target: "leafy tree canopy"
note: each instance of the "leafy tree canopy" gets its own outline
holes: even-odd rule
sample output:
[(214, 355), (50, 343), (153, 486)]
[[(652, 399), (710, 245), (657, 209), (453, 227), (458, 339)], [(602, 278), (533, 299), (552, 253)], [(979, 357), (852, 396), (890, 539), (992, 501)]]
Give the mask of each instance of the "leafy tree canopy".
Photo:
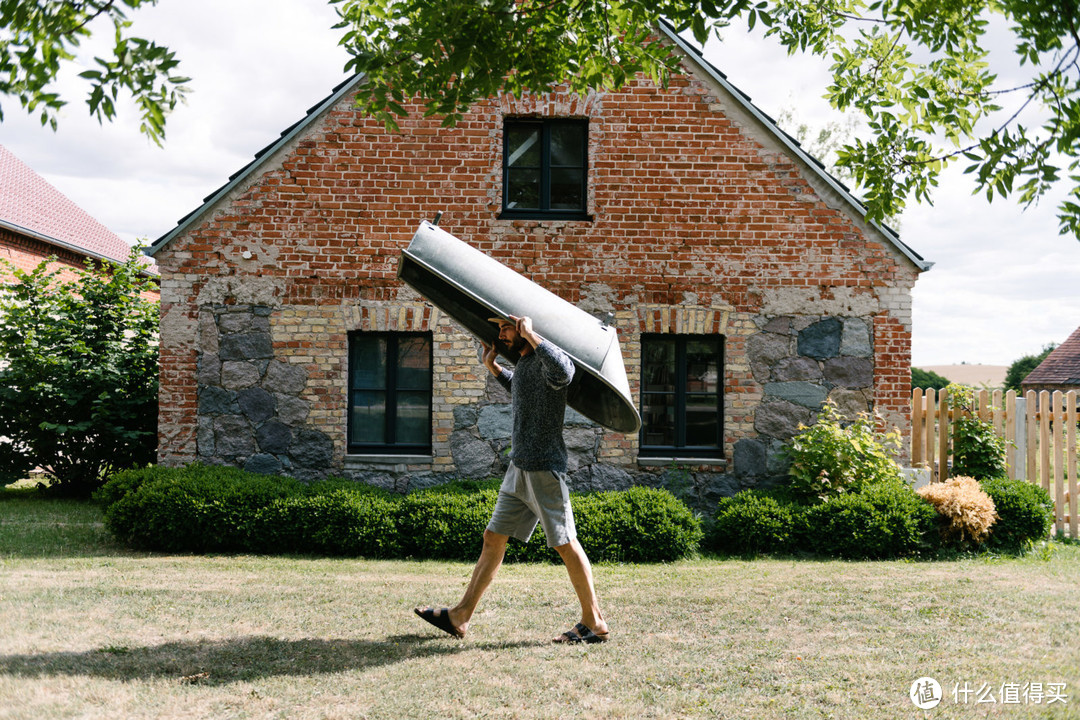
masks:
[(1020, 392), (1022, 382), (1057, 346), (1056, 342), (1045, 346), (1041, 352), (1037, 354), (1023, 356), (1014, 361), (1007, 370), (1005, 381), (1005, 389)]
[[(843, 146), (836, 161), (860, 184), (871, 220), (898, 214), (909, 200), (928, 201), (945, 166), (964, 161), (977, 189), (989, 198), (1012, 195), (1029, 205), (1060, 184), (1070, 189), (1058, 208), (1060, 232), (1080, 235), (1080, 0), (669, 0), (333, 0), (346, 33), (342, 41), (352, 56), (347, 67), (368, 76), (357, 102), (393, 128), (409, 97), (426, 98), (425, 114), (441, 116), (448, 125), (458, 122), (471, 104), (497, 93), (541, 93), (561, 84), (576, 92), (620, 87), (640, 71), (663, 84), (678, 67), (677, 55), (655, 32), (655, 23), (663, 18), (701, 43), (736, 20), (781, 43), (790, 52), (807, 52), (831, 60), (832, 81), (826, 96), (837, 110), (858, 112), (870, 133)], [(990, 56), (991, 23), (1010, 32), (1013, 52)], [(1021, 111), (1040, 109), (1046, 119), (1039, 128), (1020, 125)], [(998, 78), (1015, 77), (1017, 63), (1024, 77), (1013, 83)]]
[[(56, 129), (58, 112), (66, 103), (54, 89), (62, 67), (74, 61), (81, 42), (89, 37), (103, 23), (110, 23), (114, 38), (111, 57), (95, 57), (94, 67), (79, 74), (89, 85), (87, 100), (90, 112), (100, 121), (115, 119), (117, 102), (122, 91), (132, 97), (141, 115), (141, 131), (157, 144), (161, 144), (165, 135), (166, 116), (186, 95), (188, 78), (175, 74), (179, 62), (168, 48), (128, 33), (131, 24), (124, 11), (157, 4), (156, 0), (0, 0), (0, 95), (17, 99), (28, 113), (38, 113), (42, 124)], [(3, 118), (3, 109), (0, 105), (0, 122)]]
[(939, 390), (949, 386), (950, 382), (947, 378), (935, 372), (914, 367), (911, 370), (912, 384), (912, 388), (932, 389)]
[(0, 485), (17, 481), (37, 467), (52, 477), (51, 489), (63, 494), (89, 495), (111, 471), (153, 462), (156, 451), (158, 366), (157, 337), (158, 303), (144, 294), (157, 289), (154, 281), (142, 275), (141, 248), (134, 248), (127, 262), (99, 267), (90, 262), (67, 282), (45, 261), (28, 273), (3, 260), (0, 271), (14, 280), (0, 289)]

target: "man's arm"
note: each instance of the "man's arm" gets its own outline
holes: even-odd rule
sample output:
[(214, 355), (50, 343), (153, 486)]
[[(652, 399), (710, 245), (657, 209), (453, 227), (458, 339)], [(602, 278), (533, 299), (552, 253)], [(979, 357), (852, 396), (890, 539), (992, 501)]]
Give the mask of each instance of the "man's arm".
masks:
[(553, 388), (558, 389), (569, 385), (575, 373), (575, 367), (573, 362), (565, 352), (552, 343), (548, 342), (533, 329), (531, 318), (510, 316), (508, 318), (516, 323), (518, 332), (533, 348), (541, 362), (547, 382)]

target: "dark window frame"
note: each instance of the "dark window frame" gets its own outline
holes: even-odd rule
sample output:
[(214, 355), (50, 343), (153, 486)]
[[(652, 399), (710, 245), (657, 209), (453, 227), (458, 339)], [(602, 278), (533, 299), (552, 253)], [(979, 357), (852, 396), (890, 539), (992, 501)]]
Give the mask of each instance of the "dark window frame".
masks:
[[(433, 357), (433, 332), (354, 331), (348, 334), (348, 368), (346, 410), (347, 419), (346, 436), (347, 454), (390, 454), (411, 455), (430, 454), (432, 450), (434, 388), (433, 377), (434, 370)], [(353, 441), (354, 434), (353, 417), (354, 398), (357, 393), (379, 389), (387, 394), (383, 418), (386, 443), (358, 443)], [(427, 443), (396, 442), (396, 426), (399, 392), (426, 392), (428, 397)], [(358, 342), (364, 339), (386, 339), (386, 366), (385, 389), (354, 386), (354, 355), (358, 349)], [(426, 388), (398, 388), (397, 369), (401, 338), (426, 338), (428, 353), (428, 372)]]
[[(726, 344), (726, 337), (721, 334), (699, 334), (643, 333), (640, 338), (641, 349), (640, 388), (642, 425), (639, 435), (639, 457), (667, 457), (717, 459), (724, 459), (724, 367)], [(687, 345), (691, 342), (703, 342), (716, 343), (717, 380), (716, 393), (716, 412), (717, 428), (716, 443), (712, 445), (687, 445), (687, 394), (696, 394), (687, 392)], [(673, 391), (650, 391), (646, 389), (646, 344), (655, 342), (673, 342), (675, 346)], [(674, 445), (646, 444), (648, 414), (649, 398), (662, 395), (674, 396), (675, 440)]]
[[(503, 132), (502, 181), (503, 181), (500, 219), (537, 219), (560, 220), (593, 220), (593, 216), (588, 213), (589, 157), (588, 152), (589, 123), (587, 119), (567, 118), (508, 118), (504, 121)], [(583, 206), (579, 209), (550, 209), (551, 173), (551, 129), (560, 125), (577, 125), (583, 127), (582, 170), (581, 194)], [(520, 209), (507, 207), (510, 191), (510, 183), (509, 148), (511, 129), (525, 126), (537, 127), (541, 129), (540, 207)]]

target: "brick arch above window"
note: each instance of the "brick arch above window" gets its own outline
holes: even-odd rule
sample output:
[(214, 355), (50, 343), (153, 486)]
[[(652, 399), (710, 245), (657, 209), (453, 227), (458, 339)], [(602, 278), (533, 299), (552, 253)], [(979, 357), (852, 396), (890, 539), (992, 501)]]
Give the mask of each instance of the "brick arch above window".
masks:
[(588, 119), (597, 111), (596, 106), (600, 103), (601, 95), (597, 93), (590, 93), (584, 97), (567, 92), (553, 92), (542, 96), (530, 95), (520, 98), (509, 95), (501, 95), (498, 99), (499, 110), (507, 117), (558, 117)]
[(638, 331), (642, 333), (705, 334), (727, 334), (731, 310), (724, 307), (710, 307), (687, 305), (640, 304), (637, 308)]
[(347, 309), (346, 325), (349, 329), (367, 332), (425, 332), (431, 330), (438, 325), (441, 315), (439, 310), (428, 304), (419, 302), (396, 302), (358, 305)]

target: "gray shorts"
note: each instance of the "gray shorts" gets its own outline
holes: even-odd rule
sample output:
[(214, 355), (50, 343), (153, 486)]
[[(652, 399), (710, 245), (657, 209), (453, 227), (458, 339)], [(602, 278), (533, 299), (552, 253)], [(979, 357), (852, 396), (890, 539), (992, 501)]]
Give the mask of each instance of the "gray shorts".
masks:
[(496, 533), (516, 538), (524, 542), (528, 541), (539, 522), (543, 528), (549, 548), (564, 545), (576, 538), (574, 520), (564, 473), (548, 471), (522, 471), (511, 463), (504, 477), (493, 514), (487, 529)]

